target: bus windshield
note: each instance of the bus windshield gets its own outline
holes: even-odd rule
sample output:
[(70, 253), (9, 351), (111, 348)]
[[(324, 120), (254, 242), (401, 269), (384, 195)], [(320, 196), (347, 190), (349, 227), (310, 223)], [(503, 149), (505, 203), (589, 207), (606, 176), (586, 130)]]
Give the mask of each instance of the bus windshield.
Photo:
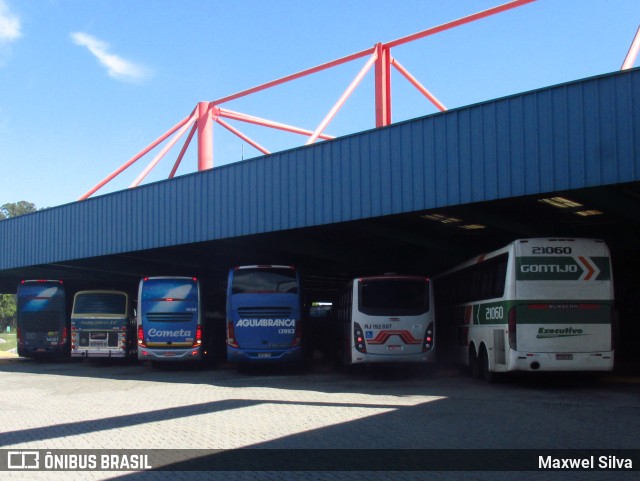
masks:
[(428, 283), (425, 279), (410, 279), (394, 278), (384, 279), (361, 279), (359, 286), (360, 291), (358, 308), (360, 312), (371, 315), (416, 315), (426, 312), (429, 308)]
[(279, 293), (298, 294), (298, 283), (295, 270), (290, 268), (283, 268), (271, 267), (267, 268), (257, 267), (246, 269), (239, 269), (235, 271), (232, 284), (232, 294), (255, 293)]

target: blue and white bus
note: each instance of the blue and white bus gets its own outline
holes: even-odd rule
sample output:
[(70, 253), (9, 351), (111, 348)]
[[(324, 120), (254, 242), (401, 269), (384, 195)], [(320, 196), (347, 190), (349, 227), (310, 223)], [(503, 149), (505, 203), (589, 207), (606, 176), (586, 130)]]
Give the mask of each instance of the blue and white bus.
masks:
[(242, 363), (259, 362), (299, 362), (303, 360), (302, 342), (301, 291), (298, 273), (294, 267), (278, 265), (250, 265), (231, 269), (228, 277), (227, 294), (227, 357), (230, 362)]
[(59, 280), (23, 280), (17, 289), (17, 348), (19, 356), (36, 358), (51, 357), (65, 357), (69, 355), (69, 323), (67, 315), (65, 291), (63, 282)]
[(138, 358), (143, 361), (164, 362), (200, 360), (204, 358), (202, 312), (199, 281), (194, 277), (148, 277), (141, 280), (139, 285), (137, 318)]

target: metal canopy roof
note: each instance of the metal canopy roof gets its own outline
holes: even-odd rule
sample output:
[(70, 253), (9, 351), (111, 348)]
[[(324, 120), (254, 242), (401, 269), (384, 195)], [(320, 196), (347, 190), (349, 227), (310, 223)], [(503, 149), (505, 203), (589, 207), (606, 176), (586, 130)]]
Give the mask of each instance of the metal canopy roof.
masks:
[[(0, 290), (12, 293), (21, 278), (62, 278), (79, 284), (133, 284), (144, 275), (195, 275), (222, 282), (227, 267), (248, 263), (292, 263), (301, 267), (311, 288), (323, 292), (349, 276), (389, 271), (434, 274), (468, 257), (524, 236), (577, 236), (605, 238), (617, 257), (635, 259), (633, 240), (640, 223), (640, 69), (634, 69), (547, 88), (433, 115), (358, 134), (54, 208), (0, 222)], [(558, 207), (538, 200), (560, 196), (581, 205)], [(596, 215), (578, 215), (582, 211), (594, 211)]]

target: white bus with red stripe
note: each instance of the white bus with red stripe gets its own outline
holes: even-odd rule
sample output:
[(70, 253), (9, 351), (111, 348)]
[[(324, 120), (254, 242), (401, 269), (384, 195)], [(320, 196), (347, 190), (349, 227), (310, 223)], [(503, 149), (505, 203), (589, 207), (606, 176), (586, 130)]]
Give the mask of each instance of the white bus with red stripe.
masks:
[(339, 322), (342, 335), (340, 354), (341, 362), (346, 365), (355, 364), (384, 363), (427, 363), (435, 361), (435, 340), (433, 307), (433, 296), (428, 278), (416, 276), (385, 275), (357, 278), (349, 282), (333, 305), (334, 318)]
[(495, 374), (513, 371), (608, 371), (613, 369), (614, 359), (612, 328), (614, 294), (609, 250), (604, 241), (589, 239), (546, 238), (517, 240), (502, 248), (470, 260), (434, 278), (437, 326), (442, 358), (467, 364), (473, 377), (493, 380)]

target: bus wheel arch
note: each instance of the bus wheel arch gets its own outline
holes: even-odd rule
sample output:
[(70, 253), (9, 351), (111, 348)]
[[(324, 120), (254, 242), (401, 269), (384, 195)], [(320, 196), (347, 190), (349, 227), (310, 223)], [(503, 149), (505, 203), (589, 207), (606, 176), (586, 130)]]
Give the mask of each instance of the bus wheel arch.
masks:
[(490, 362), (488, 352), (486, 346), (483, 342), (480, 348), (480, 352), (478, 358), (479, 359), (478, 363), (480, 367), (481, 377), (486, 381), (491, 383), (496, 381), (498, 376), (496, 372), (490, 369)]
[(479, 357), (474, 343), (472, 341), (469, 345), (468, 354), (468, 362), (469, 372), (470, 376), (474, 379), (480, 379), (482, 376), (482, 370)]

